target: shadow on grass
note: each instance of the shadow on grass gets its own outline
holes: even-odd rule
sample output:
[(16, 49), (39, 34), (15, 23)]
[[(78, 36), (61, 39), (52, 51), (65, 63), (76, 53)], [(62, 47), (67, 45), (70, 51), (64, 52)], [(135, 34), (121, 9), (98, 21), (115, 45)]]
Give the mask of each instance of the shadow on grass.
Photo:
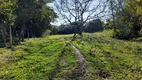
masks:
[(68, 43), (67, 43), (61, 52), (61, 54), (57, 57), (56, 62), (56, 67), (50, 72), (48, 78), (49, 76), (49, 80), (55, 80), (53, 79), (57, 76), (55, 75), (61, 71), (60, 61), (61, 63), (62, 58), (65, 54), (66, 48), (68, 45)]
[[(49, 80), (54, 80), (54, 79), (58, 77), (56, 75), (62, 71), (62, 65), (61, 67), (60, 63), (64, 56), (66, 52), (66, 47), (70, 46), (69, 42), (68, 44), (67, 42), (65, 46), (61, 52), (61, 53), (58, 57), (56, 61), (56, 67), (50, 72), (48, 76)], [(80, 70), (80, 67), (77, 63), (77, 65), (72, 71), (71, 69), (69, 73), (66, 73), (68, 74), (64, 77), (63, 77), (64, 75), (61, 77), (64, 78), (66, 80), (82, 80), (83, 76), (83, 75)]]

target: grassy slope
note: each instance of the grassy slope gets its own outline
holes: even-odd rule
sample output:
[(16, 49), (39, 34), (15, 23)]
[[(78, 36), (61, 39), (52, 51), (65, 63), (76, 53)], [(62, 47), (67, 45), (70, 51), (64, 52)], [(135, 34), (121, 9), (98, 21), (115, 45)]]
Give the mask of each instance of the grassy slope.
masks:
[(77, 65), (76, 62), (76, 58), (74, 52), (74, 51), (70, 46), (66, 46), (66, 42), (59, 38), (62, 36), (52, 36), (50, 37), (35, 39), (26, 40), (26, 42), (21, 43), (19, 46), (15, 47), (15, 51), (11, 51), (6, 49), (0, 49), (0, 79), (5, 79), (5, 80), (9, 79), (20, 80), (30, 79), (35, 80), (45, 80), (54, 79), (63, 80), (68, 78), (72, 73), (72, 71), (74, 71)]
[[(54, 35), (56, 36), (51, 36), (44, 38), (33, 39), (27, 40), (19, 45), (19, 46), (15, 47), (15, 51), (11, 51), (6, 49), (0, 49), (0, 79), (13, 79), (17, 80), (18, 79), (22, 80), (26, 79), (39, 80), (39, 79), (46, 80), (50, 79), (61, 80), (68, 80), (69, 76), (73, 78), (75, 76), (74, 72), (77, 67), (77, 61), (75, 56), (74, 51), (71, 47), (72, 46), (66, 46), (65, 42), (66, 40), (65, 39), (69, 40), (72, 38), (67, 38), (73, 35)], [(83, 54), (86, 59), (86, 67), (87, 69), (86, 80), (90, 80), (101, 79), (105, 77), (109, 79), (120, 80), (120, 79), (125, 80), (140, 80), (142, 77), (142, 44), (140, 44), (136, 42), (125, 41), (114, 39), (110, 37), (112, 32), (113, 31), (104, 31), (104, 32), (89, 34), (85, 33), (83, 38), (82, 39), (78, 38), (72, 42), (76, 47), (78, 47)]]
[(136, 42), (132, 42), (119, 40), (110, 38), (112, 31), (104, 31), (103, 33), (99, 32), (101, 33), (87, 34), (88, 33), (84, 34), (83, 40), (79, 38), (72, 42), (72, 43), (80, 49), (83, 53), (86, 59), (87, 67), (88, 73), (87, 71), (86, 80), (102, 79), (104, 77), (109, 79), (120, 80), (138, 80), (142, 79), (142, 44), (140, 44)]

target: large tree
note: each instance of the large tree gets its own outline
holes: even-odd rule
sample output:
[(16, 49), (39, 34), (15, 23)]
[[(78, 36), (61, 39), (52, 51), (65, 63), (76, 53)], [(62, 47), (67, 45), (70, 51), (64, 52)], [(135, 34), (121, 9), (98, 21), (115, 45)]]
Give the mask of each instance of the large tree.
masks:
[(142, 36), (141, 33), (142, 35), (142, 4), (141, 6), (142, 2), (141, 0), (113, 0), (115, 1), (111, 0), (108, 0), (108, 1), (110, 4), (110, 11), (114, 14), (111, 14), (113, 18), (112, 17), (113, 25), (111, 26), (114, 26), (114, 33), (116, 34), (114, 34), (117, 38), (126, 39), (131, 39), (135, 38), (140, 37)]
[[(34, 34), (36, 38), (37, 37), (41, 36), (43, 32), (50, 28), (50, 22), (56, 18), (56, 15), (54, 11), (45, 4), (52, 1), (53, 0), (0, 0), (0, 38), (4, 39), (3, 40), (3, 43), (6, 43), (6, 41), (10, 40), (10, 46), (12, 46), (12, 40), (17, 41), (23, 41), (25, 37), (29, 37), (30, 35), (32, 38)], [(12, 38), (13, 36), (13, 40)], [(1, 39), (0, 41), (2, 41)]]
[(130, 1), (127, 0), (126, 7), (126, 9), (129, 14), (129, 21), (128, 19), (129, 23), (133, 24), (132, 25), (131, 32), (132, 32), (130, 36), (130, 37), (134, 38), (141, 37), (142, 35), (142, 7), (141, 3), (142, 5), (142, 0), (138, 0), (132, 1), (128, 0)]
[(99, 17), (104, 15), (103, 12), (105, 12), (106, 4), (106, 0), (56, 0), (55, 3), (56, 8), (58, 12), (61, 16), (63, 19), (64, 17), (65, 22), (70, 23), (74, 28), (74, 35), (75, 37), (77, 33), (78, 34), (82, 36), (82, 32), (84, 31), (84, 26), (86, 23), (88, 21), (92, 19), (99, 18)]
[(113, 25), (112, 25), (114, 29), (114, 31), (115, 33), (117, 28), (116, 24), (116, 20), (115, 22), (116, 17), (120, 14), (118, 13), (124, 12), (124, 11), (126, 0), (107, 0), (109, 11), (111, 13), (107, 14), (110, 15), (110, 19), (112, 20)]
[(13, 25), (15, 17), (14, 11), (16, 8), (16, 0), (0, 0), (0, 23), (1, 27), (0, 25), (1, 31), (0, 32), (2, 33), (2, 37), (5, 45), (6, 43), (6, 36), (7, 32), (6, 32), (8, 29), (10, 43), (10, 47), (12, 47), (12, 32), (11, 28)]
[(41, 36), (41, 35), (46, 29), (50, 28), (50, 23), (56, 16), (56, 15), (52, 9), (51, 10), (48, 6), (47, 7), (45, 3), (52, 1), (50, 0), (26, 0), (28, 1), (22, 0), (18, 0), (18, 4), (17, 13), (16, 23), (15, 23), (17, 27), (14, 30), (18, 31), (14, 33), (17, 34), (18, 34), (19, 40), (19, 41), (21, 40), (23, 41), (25, 36), (28, 37), (37, 37)]

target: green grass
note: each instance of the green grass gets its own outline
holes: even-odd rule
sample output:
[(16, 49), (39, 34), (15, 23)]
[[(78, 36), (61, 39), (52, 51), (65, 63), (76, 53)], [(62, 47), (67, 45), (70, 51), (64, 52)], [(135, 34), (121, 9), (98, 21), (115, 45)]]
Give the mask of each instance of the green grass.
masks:
[[(86, 59), (88, 74), (87, 72), (86, 78), (87, 80), (102, 79), (103, 79), (103, 77), (110, 79), (119, 80), (138, 80), (142, 79), (142, 44), (135, 42), (126, 41), (114, 39), (110, 37), (112, 32), (113, 31), (106, 31), (102, 32), (89, 34), (86, 33), (82, 39), (78, 38), (72, 42), (73, 44), (79, 48), (82, 52)], [(105, 75), (107, 76), (104, 76)]]
[[(26, 42), (19, 43), (21, 44), (15, 47), (14, 48), (14, 52), (9, 49), (4, 48), (0, 48), (0, 79), (5, 80), (37, 80), (67, 80), (71, 79), (73, 80), (77, 80), (75, 71), (78, 68), (76, 56), (74, 51), (72, 47), (71, 46), (66, 44), (66, 41), (72, 40), (72, 35), (52, 35), (54, 36), (49, 36), (42, 38), (35, 38), (27, 40), (24, 41)], [(113, 39), (112, 36), (112, 30), (108, 30), (110, 31), (106, 31), (95, 33), (85, 33), (83, 34), (83, 38), (78, 37), (74, 40), (71, 43), (77, 47), (83, 54), (86, 60), (86, 68), (87, 72), (85, 78), (85, 80), (101, 80), (105, 78), (112, 80), (141, 80), (142, 78), (142, 43), (140, 42), (129, 41)]]
[(9, 80), (7, 79), (18, 80), (25, 80), (29, 79), (36, 80), (49, 80), (53, 79), (62, 80), (66, 79), (70, 76), (77, 66), (76, 61), (77, 61), (75, 56), (74, 51), (70, 46), (66, 45), (65, 41), (62, 40), (58, 37), (60, 36), (52, 36), (50, 37), (49, 37), (34, 39), (27, 40), (19, 45), (15, 47), (15, 51), (13, 51), (6, 49), (0, 49), (0, 79)]

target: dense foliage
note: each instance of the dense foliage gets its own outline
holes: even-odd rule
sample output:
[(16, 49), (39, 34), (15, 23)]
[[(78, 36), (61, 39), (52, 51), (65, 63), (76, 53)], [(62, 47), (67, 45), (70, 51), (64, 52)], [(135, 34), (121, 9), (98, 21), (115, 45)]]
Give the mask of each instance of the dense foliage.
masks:
[(67, 25), (54, 26), (53, 27), (51, 33), (52, 34), (70, 34), (74, 33), (74, 30), (72, 26), (67, 24)]
[[(40, 37), (45, 30), (46, 32), (46, 29), (50, 29), (51, 27), (50, 22), (54, 20), (56, 16), (56, 15), (52, 9), (47, 6), (46, 7), (46, 3), (52, 1), (50, 0), (45, 0), (47, 1), (39, 0), (26, 0), (28, 1), (22, 0), (0, 0), (0, 26), (0, 40), (6, 43), (7, 40), (14, 38), (14, 40), (18, 41), (18, 42), (22, 40), (23, 41), (25, 37)], [(11, 38), (8, 37), (11, 36)], [(10, 33), (9, 31), (10, 29)]]
[[(70, 25), (70, 24), (63, 25), (63, 24), (59, 26), (53, 26), (52, 29), (51, 34), (71, 34), (75, 33), (75, 30), (74, 29), (78, 30), (77, 31), (81, 28), (73, 25), (75, 25), (75, 22)], [(101, 31), (103, 30), (103, 22), (99, 19), (95, 19), (97, 20), (94, 20), (87, 22), (85, 26), (84, 27), (83, 31), (91, 33)]]
[[(129, 1), (131, 0), (126, 0), (125, 5), (120, 7), (112, 6), (116, 8), (116, 9), (117, 10), (113, 9), (115, 15), (113, 15), (114, 17), (113, 22), (111, 19), (107, 24), (107, 28), (113, 28), (114, 30), (114, 36), (121, 39), (131, 39), (135, 38), (142, 37), (142, 4), (141, 6), (142, 2), (141, 0), (137, 0)], [(120, 1), (122, 0), (117, 0), (115, 1)], [(119, 3), (119, 4), (116, 5), (120, 5), (120, 3), (120, 2)]]
[(87, 23), (85, 27), (85, 32), (93, 33), (94, 32), (102, 31), (103, 29), (103, 24), (101, 20), (99, 19), (95, 19), (97, 20), (93, 20)]

